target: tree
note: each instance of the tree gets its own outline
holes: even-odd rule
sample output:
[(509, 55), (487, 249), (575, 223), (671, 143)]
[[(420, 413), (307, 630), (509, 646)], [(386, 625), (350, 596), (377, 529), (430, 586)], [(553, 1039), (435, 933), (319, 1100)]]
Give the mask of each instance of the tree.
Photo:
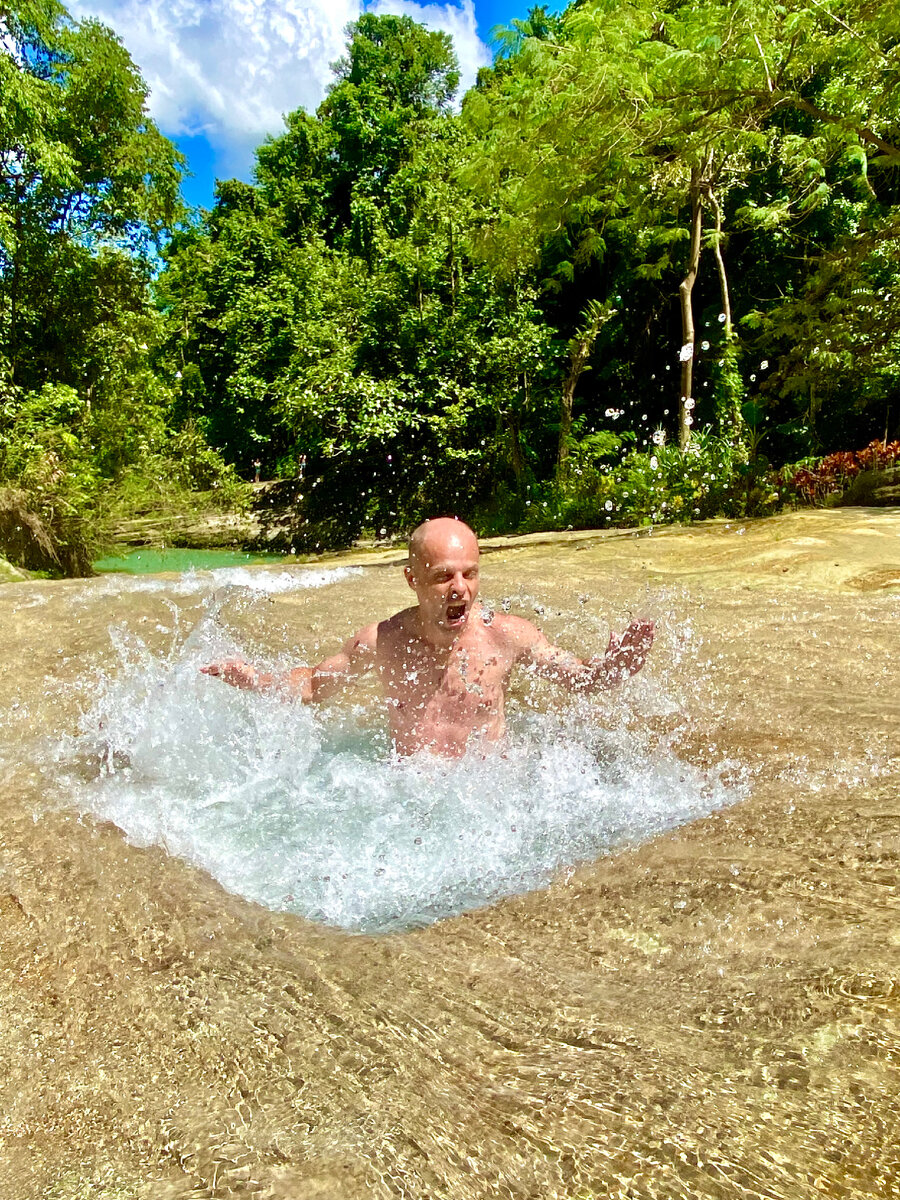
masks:
[[(615, 221), (658, 233), (642, 239), (650, 254), (642, 271), (663, 280), (676, 271), (681, 310), (679, 440), (684, 445), (689, 434), (696, 364), (694, 298), (704, 244), (712, 246), (726, 324), (720, 357), (731, 355), (730, 295), (722, 250), (731, 190), (744, 183), (756, 162), (780, 158), (781, 178), (792, 195), (779, 207), (764, 204), (765, 219), (788, 225), (825, 199), (827, 163), (851, 149), (873, 166), (897, 159), (891, 130), (898, 128), (898, 88), (892, 48), (898, 32), (897, 15), (856, 2), (836, 17), (824, 6), (799, 0), (778, 6), (766, 0), (660, 6), (649, 0), (624, 5), (605, 0), (570, 7), (558, 37), (516, 36), (514, 61), (487, 78), (466, 99), (464, 113), (481, 142), (482, 152), (466, 171), (468, 180), (496, 198), (492, 262), (535, 263), (560, 229), (569, 229), (574, 240), (573, 268), (604, 257)], [(737, 421), (732, 385), (725, 388), (719, 414)], [(705, 211), (713, 210), (715, 231), (704, 237)], [(753, 220), (746, 204), (736, 220)], [(880, 66), (872, 79), (873, 54)]]
[[(147, 86), (116, 36), (93, 20), (76, 23), (56, 0), (17, 0), (0, 5), (0, 371), (3, 393), (0, 408), (0, 482), (14, 487), (71, 549), (57, 561), (84, 565), (96, 515), (136, 463), (166, 480), (191, 484), (190, 457), (198, 464), (207, 451), (191, 434), (186, 440), (169, 426), (171, 391), (152, 366), (160, 322), (147, 290), (159, 245), (180, 214), (181, 156), (146, 116)], [(212, 456), (202, 470), (223, 473), (223, 464)]]
[(67, 305), (67, 285), (74, 264), (103, 247), (146, 258), (152, 244), (178, 215), (181, 158), (145, 115), (146, 87), (121, 44), (110, 31), (90, 20), (76, 25), (55, 0), (5, 5), (0, 15), (0, 33), (5, 47), (0, 55), (0, 304), (2, 308), (2, 341), (16, 381), (30, 387), (41, 383), (42, 346), (54, 335), (54, 321)]
[(366, 15), (349, 30), (348, 54), (336, 66), (336, 81), (315, 117), (292, 113), (284, 134), (265, 143), (258, 152), (257, 185), (221, 184), (214, 209), (199, 228), (179, 235), (166, 253), (167, 267), (156, 287), (170, 328), (168, 367), (181, 371), (182, 410), (200, 418), (213, 441), (244, 466), (261, 453), (270, 469), (290, 476), (301, 456), (307, 460), (309, 518), (321, 528), (328, 519), (349, 538), (364, 524), (392, 526), (437, 507), (457, 509), (488, 493), (498, 473), (523, 490), (531, 452), (528, 424), (541, 407), (551, 338), (526, 279), (500, 280), (470, 259), (469, 246), (481, 212), (455, 179), (458, 163), (468, 152), (466, 137), (448, 107), (457, 79), (450, 41), (400, 18)]

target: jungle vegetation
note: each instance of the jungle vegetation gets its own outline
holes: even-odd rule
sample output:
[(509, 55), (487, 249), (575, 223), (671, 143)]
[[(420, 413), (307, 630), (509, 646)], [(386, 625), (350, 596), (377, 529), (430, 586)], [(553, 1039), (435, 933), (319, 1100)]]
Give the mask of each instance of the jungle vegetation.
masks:
[(147, 117), (145, 83), (118, 39), (95, 22), (74, 22), (56, 0), (0, 1), (0, 481), (71, 541), (98, 536), (114, 514), (188, 503), (242, 504), (257, 459), (265, 477), (293, 479), (301, 470), (306, 549), (346, 544), (362, 532), (397, 533), (433, 512), (458, 512), (482, 531), (624, 524), (772, 510), (822, 457), (897, 438), (900, 417), (900, 9), (866, 0), (578, 0), (560, 14), (537, 6), (504, 33), (493, 65), (461, 99), (452, 42), (404, 17), (364, 14), (351, 26), (328, 93), (316, 112), (290, 112), (282, 132), (258, 146), (253, 182), (220, 180), (211, 210), (185, 211), (178, 188), (185, 163)]

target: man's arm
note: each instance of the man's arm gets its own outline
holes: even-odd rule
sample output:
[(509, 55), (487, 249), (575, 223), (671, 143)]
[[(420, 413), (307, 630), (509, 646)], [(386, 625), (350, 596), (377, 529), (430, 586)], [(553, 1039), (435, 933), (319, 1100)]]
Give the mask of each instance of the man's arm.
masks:
[(552, 645), (545, 635), (532, 626), (535, 637), (526, 642), (518, 659), (520, 664), (531, 668), (540, 676), (548, 679), (573, 692), (594, 692), (611, 688), (642, 669), (652, 644), (654, 635), (654, 622), (649, 620), (637, 620), (632, 622), (620, 636), (612, 632), (604, 656), (595, 656), (588, 660), (582, 660), (575, 655)]
[(232, 686), (243, 689), (264, 692), (275, 691), (290, 699), (299, 699), (304, 703), (318, 702), (334, 694), (374, 665), (377, 640), (377, 623), (367, 627), (348, 640), (339, 652), (314, 666), (299, 666), (281, 674), (263, 672), (239, 658), (228, 659), (202, 667), (202, 672), (222, 679)]

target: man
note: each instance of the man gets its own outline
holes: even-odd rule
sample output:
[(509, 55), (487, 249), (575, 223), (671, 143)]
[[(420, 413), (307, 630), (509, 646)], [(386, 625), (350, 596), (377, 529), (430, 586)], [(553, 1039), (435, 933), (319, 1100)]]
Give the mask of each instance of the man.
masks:
[(633, 621), (621, 636), (612, 634), (605, 654), (586, 661), (556, 647), (528, 620), (485, 610), (477, 600), (479, 584), (479, 548), (475, 534), (467, 525), (453, 518), (439, 518), (420, 524), (411, 537), (405, 576), (419, 603), (383, 621), (368, 625), (348, 641), (339, 653), (313, 667), (299, 666), (281, 676), (263, 673), (237, 658), (201, 668), (236, 687), (260, 691), (275, 690), (308, 704), (329, 697), (371, 668), (377, 669), (388, 707), (394, 751), (405, 756), (424, 750), (447, 756), (461, 756), (470, 745), (499, 741), (504, 733), (504, 697), (513, 668), (519, 665), (572, 691), (592, 693), (615, 685), (642, 668), (653, 639), (653, 621)]

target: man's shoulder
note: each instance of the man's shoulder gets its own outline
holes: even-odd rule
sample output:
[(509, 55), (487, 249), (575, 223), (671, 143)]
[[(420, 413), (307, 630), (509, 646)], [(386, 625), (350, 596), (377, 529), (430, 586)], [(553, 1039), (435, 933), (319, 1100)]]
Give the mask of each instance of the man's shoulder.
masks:
[(491, 635), (505, 644), (518, 650), (526, 649), (542, 636), (536, 626), (526, 619), (511, 614), (495, 613), (487, 627)]
[(344, 650), (351, 646), (355, 651), (369, 651), (374, 652), (377, 646), (379, 628), (380, 622), (373, 622), (358, 630), (350, 639)]
[(395, 613), (387, 618), (372, 624), (368, 629), (371, 630), (374, 641), (394, 640), (402, 636), (408, 638), (411, 627), (411, 621), (416, 610), (414, 606)]

